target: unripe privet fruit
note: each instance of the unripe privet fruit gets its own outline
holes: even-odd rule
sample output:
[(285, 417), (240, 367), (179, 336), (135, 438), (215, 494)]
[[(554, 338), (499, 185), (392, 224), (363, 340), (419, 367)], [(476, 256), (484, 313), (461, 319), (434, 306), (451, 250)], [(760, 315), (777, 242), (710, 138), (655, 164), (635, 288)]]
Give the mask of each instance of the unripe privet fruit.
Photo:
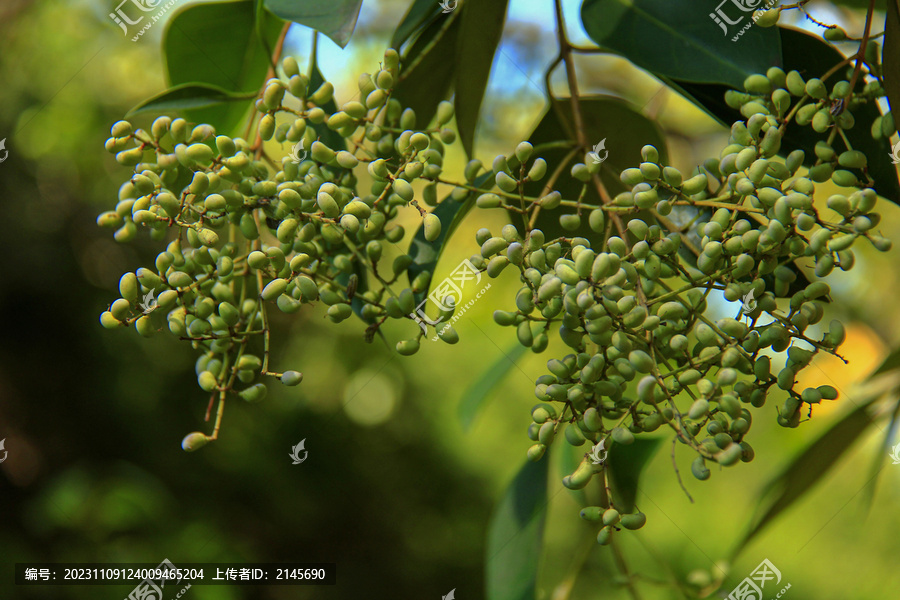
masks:
[(638, 513), (622, 515), (620, 522), (623, 527), (630, 530), (636, 530), (642, 528), (646, 523), (646, 515), (641, 512), (636, 512)]
[(246, 401), (250, 403), (254, 403), (262, 401), (267, 396), (267, 388), (262, 382), (251, 386), (239, 392), (239, 396)]
[(528, 448), (527, 457), (529, 461), (535, 462), (541, 459), (546, 451), (547, 446), (541, 443), (537, 443)]
[(439, 217), (433, 213), (429, 213), (424, 218), (423, 226), (425, 239), (430, 242), (435, 241), (441, 235), (441, 222)]
[(185, 451), (192, 452), (204, 446), (213, 439), (201, 432), (192, 432), (183, 438), (182, 447)]
[(692, 473), (697, 479), (702, 481), (708, 479), (710, 476), (710, 470), (706, 467), (704, 458), (700, 456), (697, 456), (692, 463), (691, 468)]
[(617, 524), (620, 520), (620, 515), (618, 511), (614, 508), (609, 508), (603, 513), (602, 517), (602, 521), (604, 525), (611, 526)]
[(607, 545), (610, 543), (612, 534), (612, 528), (608, 526), (604, 526), (599, 532), (597, 536), (597, 542), (601, 545)]
[(419, 349), (420, 345), (418, 339), (410, 339), (401, 341), (396, 344), (396, 349), (398, 353), (404, 356), (408, 356), (416, 353)]

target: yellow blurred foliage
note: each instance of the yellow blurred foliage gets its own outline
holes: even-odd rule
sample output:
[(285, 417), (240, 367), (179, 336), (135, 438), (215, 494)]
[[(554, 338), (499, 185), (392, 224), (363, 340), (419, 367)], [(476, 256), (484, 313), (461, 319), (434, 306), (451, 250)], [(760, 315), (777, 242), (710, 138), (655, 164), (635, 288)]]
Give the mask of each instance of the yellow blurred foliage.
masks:
[[(837, 352), (848, 361), (846, 364), (835, 356), (819, 352), (808, 368), (798, 373), (796, 390), (828, 384), (836, 387), (840, 393), (839, 400), (852, 396), (854, 386), (864, 381), (883, 361), (889, 350), (875, 332), (862, 322), (846, 323), (846, 339)], [(838, 403), (824, 401), (815, 409), (818, 414), (828, 413), (837, 408)]]

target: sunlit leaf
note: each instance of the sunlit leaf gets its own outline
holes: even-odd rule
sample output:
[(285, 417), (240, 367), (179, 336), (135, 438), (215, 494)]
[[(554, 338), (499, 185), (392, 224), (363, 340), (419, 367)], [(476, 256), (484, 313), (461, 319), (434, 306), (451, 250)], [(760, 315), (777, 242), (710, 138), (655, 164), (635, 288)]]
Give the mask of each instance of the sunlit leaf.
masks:
[(342, 48), (347, 45), (355, 28), (361, 6), (363, 0), (264, 0), (267, 8), (274, 14), (283, 19), (301, 24), (322, 33), (331, 39)]
[[(186, 84), (211, 86), (236, 94), (257, 93), (269, 67), (269, 58), (256, 33), (256, 8), (251, 0), (226, 0), (221, 2), (184, 5), (167, 23), (162, 42), (166, 79), (170, 88)], [(252, 103), (247, 102), (229, 102), (203, 108), (193, 108), (185, 111), (185, 117), (194, 122), (214, 124), (221, 133), (232, 132), (243, 119)], [(284, 23), (270, 15), (263, 27), (270, 47), (274, 46)]]

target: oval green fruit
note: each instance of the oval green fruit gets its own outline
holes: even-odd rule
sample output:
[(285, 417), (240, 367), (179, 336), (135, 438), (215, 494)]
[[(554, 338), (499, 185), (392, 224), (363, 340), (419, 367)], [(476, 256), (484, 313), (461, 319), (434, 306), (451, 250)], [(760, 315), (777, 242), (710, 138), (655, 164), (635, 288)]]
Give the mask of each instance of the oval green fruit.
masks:
[(638, 513), (622, 515), (620, 522), (623, 527), (630, 530), (637, 530), (643, 527), (646, 523), (646, 515), (641, 512), (636, 512)]
[(190, 452), (194, 451), (204, 446), (210, 442), (212, 438), (200, 432), (192, 432), (183, 438), (182, 445), (183, 450)]

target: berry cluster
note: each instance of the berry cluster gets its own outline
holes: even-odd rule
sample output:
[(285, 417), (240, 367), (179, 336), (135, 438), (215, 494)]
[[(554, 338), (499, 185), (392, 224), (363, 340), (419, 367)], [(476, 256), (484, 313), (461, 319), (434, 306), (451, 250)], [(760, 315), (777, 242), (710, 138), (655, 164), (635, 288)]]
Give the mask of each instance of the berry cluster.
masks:
[[(266, 396), (259, 376), (272, 376), (289, 386), (299, 384), (302, 374), (269, 370), (269, 309), (293, 314), (305, 304), (322, 301), (334, 323), (356, 314), (366, 323), (369, 342), (388, 318), (415, 320), (416, 336), (396, 343), (399, 354), (415, 354), (427, 329), (416, 316), (415, 297), (428, 289), (430, 274), (422, 271), (406, 287), (398, 283), (414, 260), (401, 250), (392, 258), (386, 253), (406, 236), (396, 220), (401, 208), (413, 207), (421, 217), (425, 240), (441, 237), (441, 220), (424, 208), (438, 206), (437, 184), (454, 186), (445, 202), (462, 202), (473, 196), (479, 209), (507, 211), (514, 222), (495, 235), (486, 228), (475, 233), (480, 250), (469, 263), (495, 278), (508, 268), (517, 271), (522, 284), (508, 308), (493, 313), (498, 325), (514, 327), (519, 343), (541, 354), (556, 335), (571, 352), (547, 361), (548, 373), (537, 378), (528, 457), (540, 461), (562, 426), (567, 444), (628, 445), (640, 434), (666, 427), (697, 455), (691, 471), (701, 481), (710, 477), (709, 462), (727, 466), (752, 460), (755, 452), (747, 440), (754, 409), (776, 397), (778, 424), (796, 428), (805, 409), (838, 396), (830, 385), (795, 390), (796, 375), (821, 351), (835, 354), (845, 335), (839, 321), (819, 328), (829, 287), (816, 279), (854, 265), (853, 244), (862, 238), (885, 251), (891, 242), (873, 233), (880, 220), (865, 155), (851, 147), (843, 131), (854, 126), (853, 109), (885, 94), (878, 83), (870, 83), (857, 93), (846, 80), (832, 86), (775, 68), (747, 79), (744, 92), (728, 92), (726, 101), (746, 118), (734, 124), (722, 154), (687, 174), (661, 162), (657, 148), (644, 146), (641, 164), (620, 173), (627, 190), (610, 199), (598, 176), (601, 164), (586, 157), (568, 172), (582, 192), (574, 199), (553, 190), (561, 173), (551, 174), (540, 197), (526, 195), (526, 187), (548, 178), (548, 164), (527, 141), (494, 160), (486, 183), (481, 161), (470, 161), (459, 184), (442, 179), (443, 146), (454, 141), (451, 104), (440, 103), (434, 128), (416, 129), (416, 115), (390, 96), (400, 68), (397, 52), (388, 50), (382, 71), (359, 77), (360, 99), (334, 108), (330, 82), (312, 89), (292, 57), (282, 61), (282, 76), (268, 81), (257, 101), (257, 141), (218, 135), (210, 125), (189, 126), (183, 119), (157, 118), (148, 132), (119, 121), (106, 148), (135, 173), (120, 189), (118, 206), (97, 219), (124, 243), (146, 228), (154, 241), (174, 237), (154, 265), (121, 277), (120, 296), (100, 318), (106, 328), (130, 326), (147, 337), (164, 327), (202, 352), (196, 366), (199, 386), (220, 402), (214, 432), (188, 434), (182, 445), (190, 451), (217, 437), (225, 399), (230, 392), (252, 403)], [(607, 544), (619, 526), (636, 530), (647, 520), (642, 513), (622, 514), (607, 496), (605, 506), (584, 508), (583, 518), (604, 523), (597, 540)], [(778, 158), (786, 128), (792, 121), (824, 137), (815, 146), (816, 162), (805, 172), (803, 150)], [(606, 465), (587, 456), (562, 482), (570, 489), (582, 489), (597, 475), (608, 490)], [(711, 319), (707, 302), (715, 289), (730, 301), (750, 298), (734, 318)], [(279, 165), (264, 152), (263, 142), (272, 139), (309, 148), (309, 157), (284, 157)], [(536, 226), (538, 214), (557, 211), (564, 235), (552, 239)], [(817, 185), (829, 180), (849, 191), (826, 199), (827, 211), (813, 201)], [(440, 314), (440, 338), (452, 344), (459, 338), (445, 323), (453, 308)], [(894, 131), (892, 117), (879, 118), (876, 138)], [(318, 139), (336, 132), (345, 148), (334, 148)], [(574, 235), (586, 220), (590, 238)], [(359, 192), (363, 165), (369, 192)], [(156, 295), (152, 309), (140, 300)]]
[[(754, 450), (746, 440), (752, 422), (751, 407), (761, 408), (778, 389), (777, 422), (784, 427), (797, 427), (804, 408), (838, 396), (829, 385), (795, 390), (795, 378), (820, 350), (834, 354), (846, 335), (840, 322), (834, 321), (819, 335), (809, 329), (822, 319), (829, 288), (799, 265), (812, 262), (816, 278), (828, 275), (835, 266), (848, 271), (855, 264), (851, 244), (863, 237), (884, 252), (891, 242), (871, 232), (881, 218), (874, 210), (877, 197), (866, 171), (866, 156), (850, 147), (841, 131), (853, 126), (852, 109), (884, 93), (877, 84), (869, 84), (859, 95), (850, 93), (849, 81), (836, 82), (829, 95), (819, 79), (802, 82), (798, 73), (772, 68), (767, 75), (753, 75), (744, 83), (748, 93), (729, 92), (728, 101), (748, 119), (733, 124), (730, 140), (718, 159), (708, 160), (686, 178), (678, 169), (660, 163), (657, 148), (644, 146), (641, 165), (621, 172), (621, 181), (629, 188), (606, 204), (592, 205), (582, 202), (600, 166), (587, 159), (571, 168), (571, 176), (584, 183), (579, 199), (564, 199), (555, 191), (536, 199), (524, 195), (525, 184), (542, 179), (547, 167), (540, 157), (528, 166), (532, 147), (523, 142), (511, 157), (499, 156), (493, 163), (498, 191), (479, 196), (478, 205), (533, 216), (537, 210), (569, 209), (558, 220), (563, 230), (578, 230), (584, 214), (595, 236), (550, 239), (528, 219), (524, 237), (510, 224), (497, 237), (485, 228), (476, 234), (490, 277), (512, 264), (520, 273), (521, 285), (512, 311), (495, 311), (498, 325), (514, 327), (520, 343), (542, 353), (553, 333), (573, 352), (547, 361), (548, 374), (537, 378), (535, 394), (541, 402), (532, 411), (530, 460), (540, 460), (562, 426), (568, 444), (631, 444), (638, 433), (671, 427), (679, 441), (696, 451), (691, 473), (702, 481), (710, 476), (708, 461), (726, 466), (753, 460)], [(798, 149), (782, 160), (777, 157), (786, 126), (793, 119), (827, 136), (815, 146), (818, 159), (805, 175), (799, 171), (806, 156)], [(751, 297), (735, 318), (712, 320), (706, 316), (708, 296), (717, 289), (730, 301)], [(581, 489), (606, 468), (588, 455), (563, 482), (569, 489)], [(829, 179), (852, 192), (827, 198), (828, 215), (814, 205), (815, 186)], [(598, 542), (607, 543), (620, 515), (612, 504), (604, 510)], [(643, 525), (642, 513), (621, 518), (626, 528)], [(582, 511), (585, 519), (601, 520), (600, 506)], [(832, 148), (837, 135), (848, 147), (841, 153)], [(831, 111), (829, 102), (842, 99), (843, 112)], [(879, 124), (893, 130), (889, 114)]]
[[(182, 447), (191, 451), (217, 438), (225, 396), (231, 391), (250, 403), (264, 399), (267, 389), (260, 376), (272, 376), (286, 385), (297, 385), (303, 378), (298, 371), (275, 372), (269, 368), (269, 327), (267, 312), (272, 303), (283, 313), (295, 313), (305, 304), (322, 301), (332, 322), (344, 321), (355, 312), (369, 324), (369, 341), (386, 318), (407, 319), (415, 312), (414, 294), (428, 289), (428, 272), (415, 278), (411, 286), (394, 289), (413, 261), (405, 252), (397, 254), (389, 268), (382, 264), (383, 253), (404, 238), (404, 227), (394, 223), (401, 208), (412, 203), (422, 217), (426, 240), (434, 240), (441, 234), (441, 221), (416, 203), (411, 183), (421, 178), (429, 181), (421, 196), (428, 207), (437, 205), (436, 180), (442, 172), (444, 142), (453, 143), (456, 134), (441, 126), (453, 118), (452, 104), (440, 104), (436, 129), (415, 130), (415, 114), (390, 96), (400, 63), (397, 52), (385, 52), (385, 67), (374, 76), (363, 74), (358, 81), (361, 101), (351, 101), (329, 114), (322, 108), (332, 103), (334, 86), (326, 81), (313, 91), (292, 56), (282, 62), (283, 77), (269, 80), (255, 105), (259, 113), (256, 143), (219, 134), (208, 124), (191, 128), (183, 118), (158, 117), (147, 132), (122, 121), (113, 125), (106, 147), (121, 165), (134, 167), (134, 176), (120, 188), (116, 209), (99, 215), (97, 224), (114, 229), (117, 242), (134, 240), (139, 228), (148, 230), (152, 240), (163, 241), (174, 228), (171, 243), (156, 257), (155, 268), (141, 268), (120, 278), (120, 296), (99, 319), (106, 328), (133, 326), (144, 337), (165, 328), (202, 352), (196, 366), (199, 387), (220, 403), (213, 435), (196, 432), (185, 437)], [(284, 157), (279, 166), (265, 154), (262, 143), (273, 138), (309, 148), (309, 159)], [(354, 151), (332, 148), (316, 139), (331, 129)], [(368, 194), (359, 194), (356, 168), (365, 163), (371, 183)], [(397, 343), (399, 353), (410, 355), (418, 349), (420, 336)], [(441, 338), (452, 343), (455, 332), (445, 331)], [(276, 115), (290, 118), (276, 126)]]

